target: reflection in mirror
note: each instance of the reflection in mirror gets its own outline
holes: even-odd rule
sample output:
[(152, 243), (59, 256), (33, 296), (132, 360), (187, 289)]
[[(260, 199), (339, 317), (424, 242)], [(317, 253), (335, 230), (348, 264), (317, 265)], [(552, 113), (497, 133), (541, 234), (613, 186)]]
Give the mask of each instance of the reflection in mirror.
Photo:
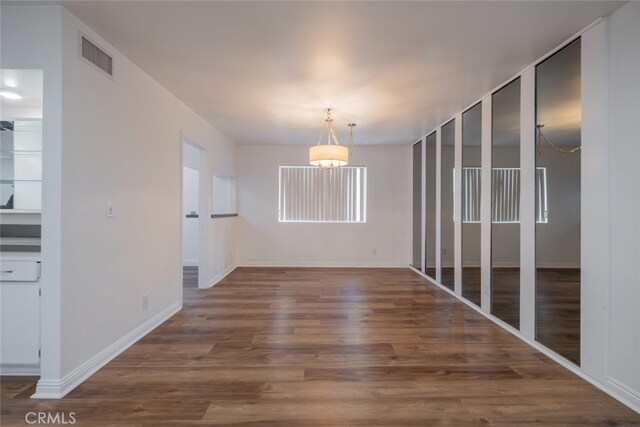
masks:
[(2, 94), (0, 98), (0, 209), (7, 210), (40, 212), (41, 208), (42, 146), (43, 70), (2, 69), (0, 73), (0, 81), (2, 85)]
[(455, 119), (444, 125), (441, 129), (441, 236), (441, 284), (446, 287), (452, 290), (454, 289), (454, 214), (453, 210), (454, 204), (454, 163), (455, 141)]
[(422, 141), (413, 145), (413, 191), (412, 196), (413, 210), (413, 223), (412, 236), (413, 240), (412, 257), (412, 266), (418, 270), (422, 270), (422, 243), (423, 239), (421, 223), (422, 221)]
[(436, 224), (435, 220), (436, 210), (436, 132), (434, 132), (425, 138), (426, 164), (425, 168), (426, 176), (425, 192), (426, 208), (425, 241), (425, 258), (426, 274), (436, 280)]
[(491, 238), (491, 313), (515, 328), (519, 330), (520, 292), (520, 77), (492, 94), (492, 182), (491, 205), (492, 215)]
[(580, 147), (581, 143), (581, 59), (580, 40), (578, 39), (543, 62), (536, 67), (536, 120), (537, 124), (536, 157), (536, 340), (575, 363), (580, 364), (580, 289), (581, 167)]
[(481, 301), (480, 263), (481, 245), (480, 203), (481, 193), (481, 145), (482, 107), (480, 102), (462, 114), (462, 201), (461, 205), (462, 211), (462, 296), (479, 306)]

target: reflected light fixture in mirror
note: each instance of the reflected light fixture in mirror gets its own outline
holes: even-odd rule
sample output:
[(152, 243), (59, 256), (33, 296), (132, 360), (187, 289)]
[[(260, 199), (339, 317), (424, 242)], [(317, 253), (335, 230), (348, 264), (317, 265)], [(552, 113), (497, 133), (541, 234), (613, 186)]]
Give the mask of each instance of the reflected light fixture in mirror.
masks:
[(23, 97), (13, 92), (5, 91), (0, 91), (0, 96), (1, 96), (7, 99), (14, 100), (19, 100)]
[[(333, 127), (333, 119), (331, 113), (331, 109), (327, 109), (327, 116), (325, 119), (325, 127), (322, 132), (317, 144), (311, 147), (309, 151), (309, 161), (311, 165), (326, 169), (348, 165), (350, 153), (353, 147), (353, 131), (354, 123), (349, 123), (349, 147), (340, 144), (335, 134)], [(321, 143), (326, 132), (326, 144)]]

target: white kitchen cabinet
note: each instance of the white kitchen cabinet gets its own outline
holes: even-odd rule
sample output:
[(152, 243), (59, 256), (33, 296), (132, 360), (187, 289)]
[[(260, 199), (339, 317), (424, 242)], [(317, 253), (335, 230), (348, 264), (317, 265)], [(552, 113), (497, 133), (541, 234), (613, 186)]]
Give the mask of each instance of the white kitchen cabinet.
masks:
[(2, 264), (3, 277), (0, 286), (0, 370), (3, 375), (33, 374), (38, 372), (40, 360), (40, 291), (39, 272), (39, 262), (22, 260), (16, 261), (3, 259)]

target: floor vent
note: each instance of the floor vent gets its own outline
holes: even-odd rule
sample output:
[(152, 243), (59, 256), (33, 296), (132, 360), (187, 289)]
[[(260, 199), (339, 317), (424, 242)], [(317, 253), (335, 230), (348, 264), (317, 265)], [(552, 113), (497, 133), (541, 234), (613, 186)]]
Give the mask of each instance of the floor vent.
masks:
[(113, 78), (113, 58), (103, 50), (101, 49), (88, 39), (84, 35), (80, 34), (80, 53), (81, 57), (98, 68), (109, 76)]

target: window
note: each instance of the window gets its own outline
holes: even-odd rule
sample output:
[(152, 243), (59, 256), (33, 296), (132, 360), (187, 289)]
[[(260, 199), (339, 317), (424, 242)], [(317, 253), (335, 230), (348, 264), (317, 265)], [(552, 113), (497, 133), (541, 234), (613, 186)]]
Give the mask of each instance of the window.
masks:
[[(493, 187), (492, 202), (492, 223), (520, 223), (520, 168), (492, 168)], [(481, 169), (477, 167), (464, 167), (462, 177), (464, 183), (463, 206), (462, 219), (463, 223), (480, 223), (480, 177)], [(537, 189), (536, 218), (536, 223), (548, 223), (546, 167), (537, 167), (536, 172)]]
[(327, 170), (312, 166), (280, 166), (279, 175), (279, 222), (335, 222), (358, 223), (366, 222), (366, 189), (367, 167), (354, 167), (348, 166)]

